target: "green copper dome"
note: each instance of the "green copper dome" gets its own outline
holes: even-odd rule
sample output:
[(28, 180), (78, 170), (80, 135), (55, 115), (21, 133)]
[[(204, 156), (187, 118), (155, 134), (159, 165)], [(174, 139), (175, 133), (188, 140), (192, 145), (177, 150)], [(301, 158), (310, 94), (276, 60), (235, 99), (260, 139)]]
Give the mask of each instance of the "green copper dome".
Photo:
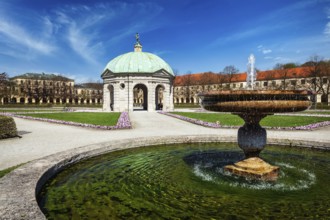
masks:
[(135, 51), (133, 52), (129, 52), (121, 55), (115, 58), (109, 62), (106, 66), (104, 70), (108, 69), (109, 70), (114, 73), (153, 73), (162, 69), (163, 69), (172, 75), (174, 75), (173, 71), (169, 65), (162, 59), (156, 55), (146, 52), (139, 51)]

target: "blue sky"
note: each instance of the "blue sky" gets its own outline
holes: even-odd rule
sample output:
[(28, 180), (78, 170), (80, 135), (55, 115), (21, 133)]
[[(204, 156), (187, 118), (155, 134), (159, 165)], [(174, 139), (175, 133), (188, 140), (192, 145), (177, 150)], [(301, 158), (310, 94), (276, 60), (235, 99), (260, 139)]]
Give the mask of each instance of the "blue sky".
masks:
[(218, 72), (223, 70), (225, 66), (234, 65), (242, 72), (246, 71), (247, 59), (252, 52), (256, 58), (256, 67), (261, 70), (272, 69), (276, 63), (285, 63), (290, 62), (305, 63), (312, 55), (318, 55), (326, 59), (330, 59), (330, 0), (167, 0), (129, 0), (121, 1), (99, 0), (46, 0), (0, 0), (0, 72), (6, 72), (11, 76), (31, 72), (57, 73), (74, 79), (78, 82), (94, 81), (101, 80), (100, 76), (104, 68), (109, 61), (119, 55), (133, 50), (136, 32), (140, 33), (140, 39), (144, 51), (154, 53), (164, 59), (179, 74), (203, 72), (209, 71)]

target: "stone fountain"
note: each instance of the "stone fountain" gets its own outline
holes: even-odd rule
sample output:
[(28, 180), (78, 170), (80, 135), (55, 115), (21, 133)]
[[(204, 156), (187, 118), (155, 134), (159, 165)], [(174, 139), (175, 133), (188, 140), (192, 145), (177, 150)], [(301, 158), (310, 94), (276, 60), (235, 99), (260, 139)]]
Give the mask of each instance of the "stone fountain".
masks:
[(237, 115), (243, 119), (245, 123), (238, 131), (238, 144), (245, 154), (245, 159), (234, 164), (225, 166), (224, 170), (240, 176), (269, 181), (275, 181), (279, 173), (279, 167), (270, 165), (259, 157), (260, 152), (265, 148), (267, 137), (266, 130), (260, 126), (259, 122), (265, 117), (276, 113), (293, 112), (306, 110), (310, 107), (311, 103), (308, 97), (308, 91), (296, 90), (254, 90), (254, 83), (256, 76), (254, 66), (255, 59), (252, 54), (249, 58), (249, 66), (247, 76), (247, 90), (227, 90), (206, 92), (199, 95), (203, 108), (210, 111), (221, 112), (230, 112)]

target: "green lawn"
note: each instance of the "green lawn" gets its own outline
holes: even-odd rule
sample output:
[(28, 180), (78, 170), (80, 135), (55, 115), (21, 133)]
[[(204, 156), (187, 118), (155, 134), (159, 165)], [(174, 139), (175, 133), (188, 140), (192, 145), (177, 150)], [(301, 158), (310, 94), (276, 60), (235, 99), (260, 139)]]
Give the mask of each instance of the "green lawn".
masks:
[(199, 108), (202, 107), (198, 104), (184, 103), (180, 103), (182, 104), (174, 104), (174, 108)]
[[(318, 122), (326, 121), (330, 121), (330, 117), (315, 117), (293, 116), (284, 116), (274, 115), (272, 116), (268, 116), (262, 120), (260, 124), (263, 126), (276, 127), (289, 127), (306, 125)], [(219, 121), (221, 125), (234, 126), (240, 126), (244, 124), (244, 122), (239, 116), (230, 114), (216, 113), (201, 113), (181, 112), (172, 112), (172, 114), (175, 114), (204, 121), (211, 122), (215, 122)]]
[(113, 126), (117, 124), (118, 119), (120, 115), (121, 114), (117, 112), (113, 113), (105, 113), (85, 112), (69, 112), (65, 113), (48, 113), (26, 114), (21, 114), (21, 115), (34, 117), (59, 120), (75, 122), (80, 123), (97, 125), (108, 126)]

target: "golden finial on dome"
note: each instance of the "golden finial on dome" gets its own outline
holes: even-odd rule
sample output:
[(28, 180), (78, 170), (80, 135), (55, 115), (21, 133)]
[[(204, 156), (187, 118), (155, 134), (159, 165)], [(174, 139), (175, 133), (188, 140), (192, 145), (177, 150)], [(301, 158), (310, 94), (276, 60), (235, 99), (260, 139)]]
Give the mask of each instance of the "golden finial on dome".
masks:
[(135, 38), (136, 38), (136, 42), (134, 46), (134, 52), (142, 52), (142, 45), (140, 44), (139, 35), (140, 34), (136, 33)]

